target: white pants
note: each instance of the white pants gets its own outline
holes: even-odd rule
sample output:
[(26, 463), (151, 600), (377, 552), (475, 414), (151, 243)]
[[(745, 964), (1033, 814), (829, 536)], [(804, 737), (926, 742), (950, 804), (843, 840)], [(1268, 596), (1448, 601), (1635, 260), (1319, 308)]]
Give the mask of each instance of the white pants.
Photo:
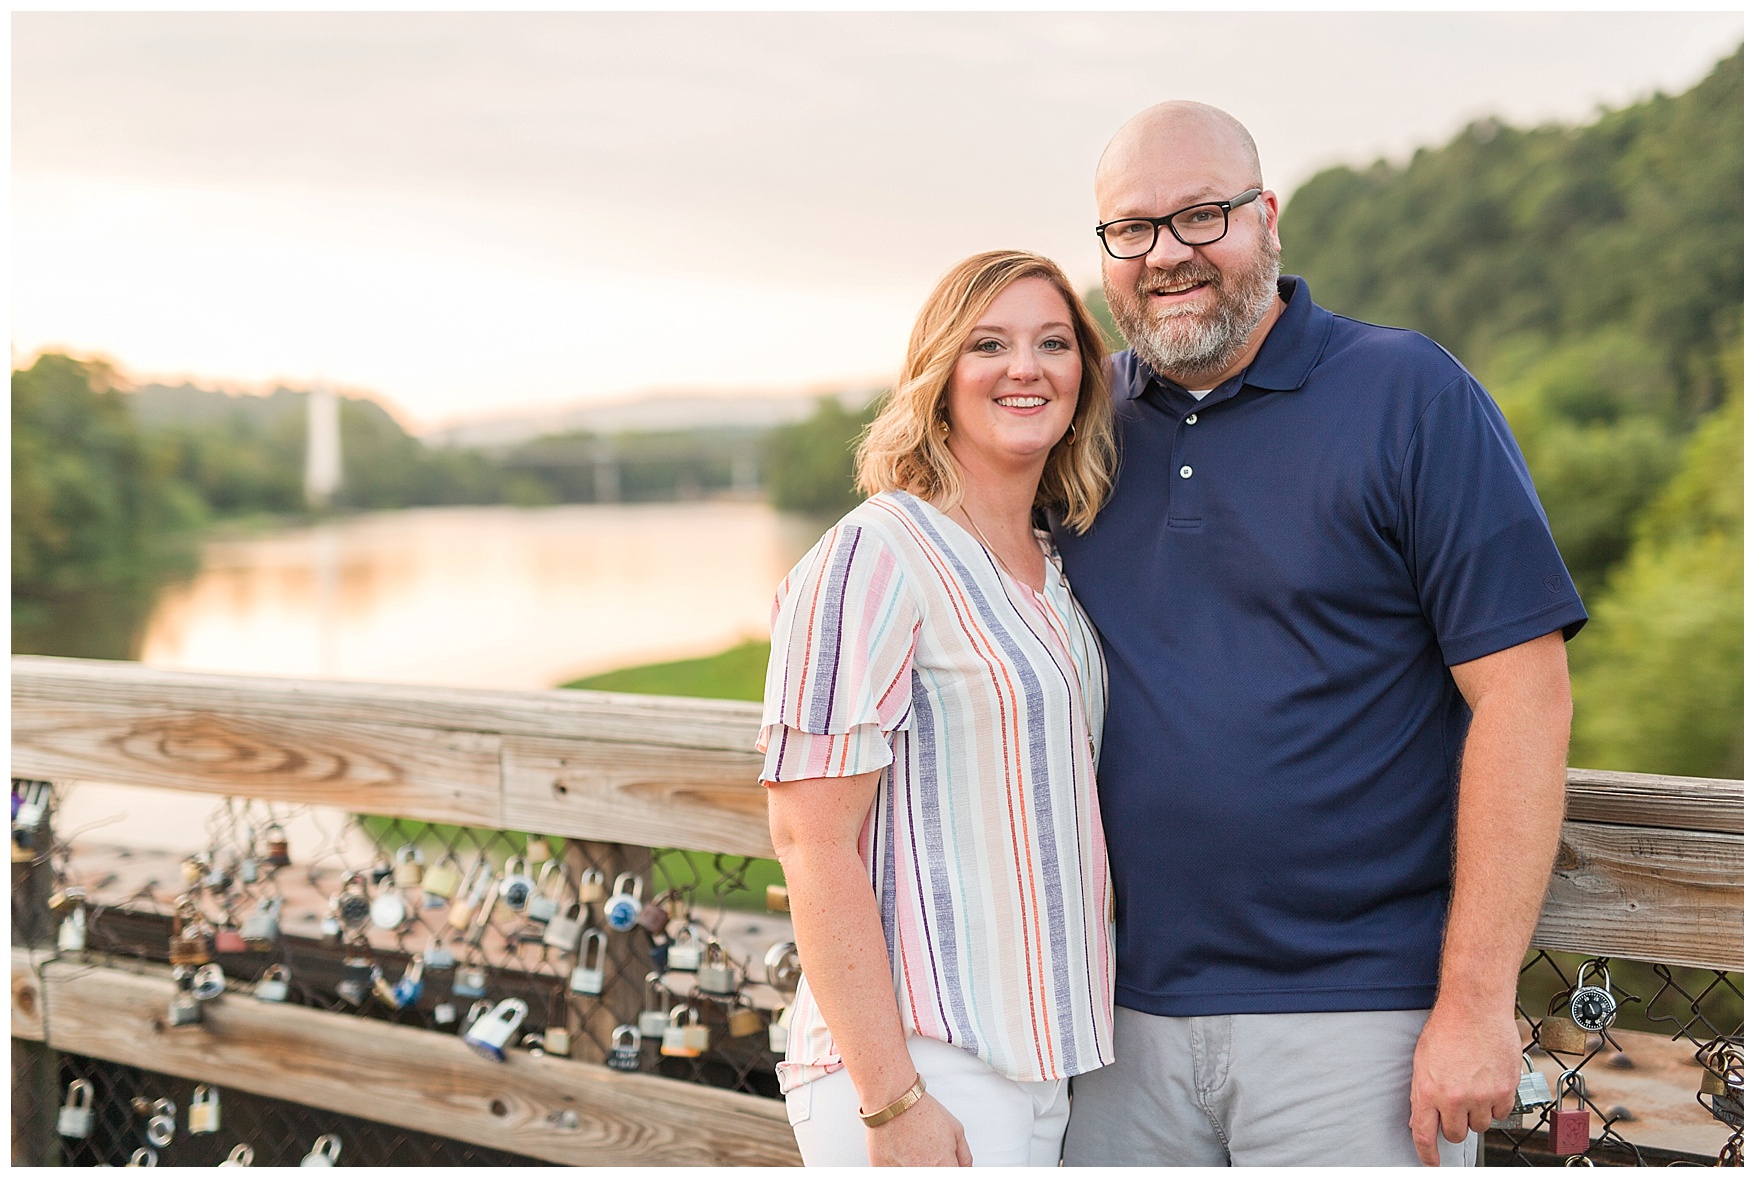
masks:
[[(1066, 1080), (1016, 1081), (1005, 1078), (970, 1052), (935, 1039), (909, 1035), (906, 1046), (928, 1092), (962, 1124), (973, 1162), (977, 1166), (1058, 1166), (1069, 1110)], [(865, 1127), (858, 1117), (859, 1099), (845, 1068), (786, 1094), (787, 1112), (806, 1166), (869, 1166)]]

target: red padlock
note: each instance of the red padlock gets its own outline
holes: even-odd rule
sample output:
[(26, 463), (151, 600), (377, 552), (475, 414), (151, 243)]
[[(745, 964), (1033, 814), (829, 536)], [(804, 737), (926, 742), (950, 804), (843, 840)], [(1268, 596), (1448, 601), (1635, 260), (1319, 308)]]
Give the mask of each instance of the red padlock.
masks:
[[(1590, 1146), (1590, 1114), (1585, 1104), (1582, 1089), (1574, 1072), (1568, 1071), (1560, 1076), (1554, 1107), (1550, 1113), (1549, 1142), (1551, 1152), (1559, 1156), (1572, 1156), (1586, 1153)], [(1569, 1110), (1561, 1108), (1569, 1085), (1578, 1100), (1578, 1108)]]

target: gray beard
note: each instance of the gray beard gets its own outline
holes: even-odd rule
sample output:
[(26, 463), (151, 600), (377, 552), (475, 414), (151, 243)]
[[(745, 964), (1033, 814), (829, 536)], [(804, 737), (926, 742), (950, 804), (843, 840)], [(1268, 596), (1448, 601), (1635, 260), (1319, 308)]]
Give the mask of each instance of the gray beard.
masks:
[[(1250, 335), (1266, 316), (1277, 293), (1279, 258), (1265, 237), (1252, 267), (1228, 281), (1205, 259), (1193, 258), (1168, 271), (1146, 268), (1132, 290), (1121, 289), (1104, 271), (1104, 292), (1118, 327), (1133, 349), (1155, 372), (1188, 387), (1191, 380), (1222, 372), (1247, 345)], [(1218, 306), (1211, 312), (1174, 314), (1156, 317), (1148, 312), (1149, 291), (1155, 286), (1202, 280), (1217, 290)]]

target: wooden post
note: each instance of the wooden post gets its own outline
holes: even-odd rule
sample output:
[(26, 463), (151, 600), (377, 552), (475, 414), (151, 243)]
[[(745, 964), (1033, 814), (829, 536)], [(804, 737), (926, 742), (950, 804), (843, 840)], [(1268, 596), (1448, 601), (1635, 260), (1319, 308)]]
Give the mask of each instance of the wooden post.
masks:
[[(636, 1022), (643, 1002), (641, 982), (651, 967), (644, 951), (644, 932), (617, 933), (606, 930), (608, 948), (605, 960), (605, 989), (600, 1001), (593, 1003), (574, 1037), (573, 1059), (602, 1064), (606, 1054), (599, 1045), (608, 1044), (616, 1025)], [(651, 851), (647, 848), (615, 843), (569, 840), (563, 861), (571, 879), (576, 882), (584, 869), (594, 866), (604, 873), (606, 888), (621, 872), (632, 872), (647, 882), (642, 886), (650, 893)], [(593, 920), (601, 921), (601, 906), (594, 905)]]

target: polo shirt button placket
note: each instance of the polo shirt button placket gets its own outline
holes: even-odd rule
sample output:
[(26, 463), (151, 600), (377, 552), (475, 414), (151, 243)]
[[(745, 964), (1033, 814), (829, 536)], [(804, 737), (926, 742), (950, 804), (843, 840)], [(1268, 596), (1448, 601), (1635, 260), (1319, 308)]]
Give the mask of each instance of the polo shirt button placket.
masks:
[(1193, 473), (1192, 466), (1185, 465), (1180, 468), (1179, 473), (1180, 477), (1184, 479), (1190, 478)]
[(1185, 424), (1192, 426), (1198, 422), (1198, 414), (1192, 413), (1185, 418)]

